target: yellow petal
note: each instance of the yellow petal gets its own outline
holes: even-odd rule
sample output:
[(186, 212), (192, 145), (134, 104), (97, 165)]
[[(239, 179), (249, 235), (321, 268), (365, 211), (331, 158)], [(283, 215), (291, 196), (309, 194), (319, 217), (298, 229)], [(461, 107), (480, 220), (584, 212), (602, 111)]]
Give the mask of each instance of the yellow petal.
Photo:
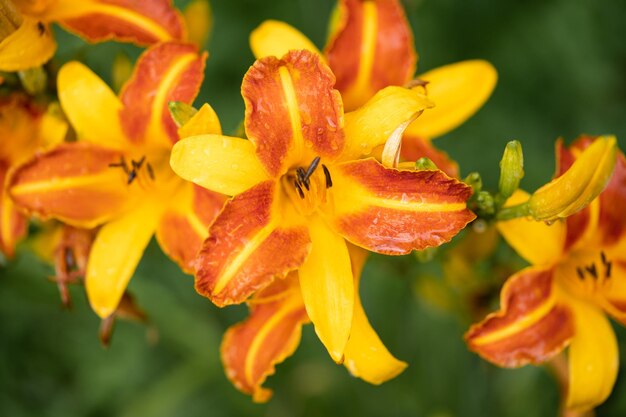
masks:
[(56, 50), (56, 43), (48, 26), (43, 24), (32, 18), (24, 17), (22, 25), (13, 33), (0, 42), (0, 71), (4, 71), (13, 72), (43, 65), (51, 58)]
[(212, 13), (210, 4), (208, 0), (192, 0), (184, 10), (183, 13), (187, 28), (188, 34), (188, 40), (196, 45), (201, 49), (203, 49), (207, 42), (212, 28)]
[(575, 320), (576, 332), (569, 348), (569, 371), (570, 379), (566, 404), (567, 408), (579, 411), (586, 411), (604, 402), (611, 392), (615, 382), (619, 366), (618, 349), (615, 334), (607, 318), (600, 310), (589, 304), (573, 300), (571, 304), (575, 313)]
[(497, 73), (494, 67), (486, 61), (478, 60), (471, 60), (452, 64), (437, 68), (417, 77), (430, 83), (426, 87), (429, 98), (435, 103), (435, 107), (427, 111), (407, 129), (407, 133), (425, 138), (434, 138), (442, 135), (454, 129), (463, 123), (478, 111), (490, 96), (497, 82)]
[(359, 285), (362, 265), (368, 252), (353, 245), (349, 245), (355, 284), (355, 296), (353, 321), (349, 339), (345, 351), (345, 360), (344, 364), (353, 376), (358, 377), (372, 384), (379, 385), (398, 375), (407, 367), (406, 363), (395, 358), (387, 349), (369, 322), (362, 305), (359, 294)]
[(93, 310), (102, 318), (108, 317), (115, 311), (128, 284), (141, 258), (146, 247), (155, 231), (160, 214), (157, 203), (152, 201), (130, 211), (102, 227), (94, 241), (87, 266), (86, 279), (86, 291)]
[(409, 122), (415, 119), (424, 110), (433, 106), (428, 98), (414, 90), (392, 86), (381, 90), (362, 107), (345, 115), (345, 124), (344, 129), (346, 140), (344, 151), (341, 158), (345, 160), (352, 160), (364, 155), (370, 154), (374, 148), (384, 143), (399, 132), (403, 132)]
[(533, 193), (529, 201), (530, 214), (536, 219), (549, 221), (558, 218), (564, 218), (575, 213), (586, 206), (602, 192), (610, 179), (616, 162), (617, 150), (617, 144), (615, 136), (601, 136), (591, 145), (581, 153), (571, 167), (563, 174)]
[(172, 150), (170, 162), (172, 168), (181, 178), (213, 191), (227, 195), (235, 195), (239, 194), (267, 178), (264, 168), (257, 159), (252, 143), (243, 139), (217, 135), (202, 135), (185, 138), (175, 144)]
[(266, 20), (250, 34), (250, 45), (254, 56), (258, 59), (268, 56), (275, 56), (279, 58), (283, 57), (288, 51), (305, 49), (316, 53), (321, 56), (323, 56), (314, 44), (303, 34), (293, 27), (283, 22), (272, 20)]
[(125, 135), (122, 131), (118, 115), (123, 106), (109, 86), (87, 67), (80, 63), (74, 61), (63, 66), (59, 72), (58, 79), (58, 89), (60, 102), (67, 116), (77, 133), (79, 140), (103, 145), (109, 148), (120, 149), (126, 147)]
[[(566, 227), (564, 223), (560, 221), (556, 221), (549, 225), (544, 222), (532, 220), (531, 218), (519, 218), (511, 220), (497, 222), (497, 229), (507, 242), (516, 252), (530, 263), (539, 266), (544, 266), (551, 265), (558, 261), (562, 254), (565, 243), (566, 235)], [(528, 200), (529, 194), (521, 190), (517, 190), (505, 205), (505, 207), (519, 204)]]
[(212, 107), (208, 104), (204, 104), (198, 111), (189, 121), (179, 128), (178, 133), (180, 138), (182, 139), (187, 137), (208, 134), (221, 135), (222, 131), (219, 119)]
[(351, 330), (354, 306), (354, 285), (349, 253), (344, 239), (329, 228), (319, 217), (315, 216), (309, 220), (309, 230), (312, 246), (311, 253), (299, 270), (300, 282), (304, 301), (308, 315), (313, 323), (318, 336), (327, 349), (330, 355), (337, 363), (341, 363)]

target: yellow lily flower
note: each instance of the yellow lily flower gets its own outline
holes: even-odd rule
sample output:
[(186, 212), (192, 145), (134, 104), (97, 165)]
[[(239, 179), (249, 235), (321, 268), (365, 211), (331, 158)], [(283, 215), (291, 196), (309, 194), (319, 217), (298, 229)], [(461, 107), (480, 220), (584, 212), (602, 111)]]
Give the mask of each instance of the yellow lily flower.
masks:
[[(618, 350), (615, 335), (605, 313), (622, 323), (626, 323), (626, 176), (626, 158), (619, 152), (613, 175), (606, 188), (589, 206), (563, 220), (548, 224), (522, 218), (497, 223), (500, 232), (516, 251), (533, 265), (510, 277), (501, 292), (501, 309), (470, 329), (466, 335), (468, 346), (484, 358), (500, 366), (514, 367), (545, 362), (569, 346), (569, 385), (566, 402), (566, 408), (581, 411), (591, 409), (604, 401), (610, 395), (618, 370)], [(583, 136), (569, 148), (563, 147), (561, 140), (557, 142), (557, 175), (567, 175), (566, 171), (574, 166), (598, 140)], [(508, 202), (514, 204), (528, 199), (528, 195), (519, 191)]]
[[(351, 111), (361, 106), (382, 88), (392, 85), (402, 86), (411, 84), (416, 67), (417, 55), (413, 43), (413, 36), (399, 0), (339, 0), (324, 56), (337, 78), (337, 89), (341, 92), (346, 110)], [(432, 146), (430, 140), (447, 133), (457, 127), (474, 114), (488, 99), (496, 84), (497, 74), (492, 65), (483, 60), (469, 60), (441, 67), (417, 76), (419, 85), (425, 85), (429, 98), (437, 105), (412, 122), (408, 122), (402, 141), (398, 141), (403, 159), (413, 161), (427, 156), (442, 170), (452, 176), (458, 176), (458, 165), (443, 152)], [(257, 58), (268, 56), (281, 56), (291, 49), (307, 49), (322, 55), (312, 42), (294, 28), (282, 22), (269, 20), (260, 25), (250, 36), (251, 49)], [(394, 160), (384, 160), (385, 165), (396, 166)]]
[(113, 39), (145, 45), (171, 40), (184, 40), (187, 35), (181, 15), (171, 4), (171, 0), (145, 0), (140, 2), (127, 0), (113, 2), (102, 0), (0, 0), (0, 15), (6, 18), (0, 18), (0, 62), (0, 71), (18, 71), (42, 65), (52, 57), (57, 48), (49, 24), (58, 23), (68, 30), (77, 34), (92, 42), (98, 42)]
[[(206, 54), (198, 54), (195, 46), (177, 42), (157, 44), (145, 52), (138, 61), (133, 75), (117, 97), (106, 84), (85, 66), (77, 62), (69, 62), (59, 71), (58, 88), (61, 104), (78, 136), (78, 142), (61, 144), (45, 152), (39, 153), (14, 169), (6, 183), (10, 197), (23, 209), (43, 219), (55, 218), (74, 226), (88, 229), (101, 225), (90, 252), (86, 270), (86, 289), (92, 308), (104, 319), (114, 312), (145, 248), (154, 234), (163, 250), (189, 272), (195, 254), (206, 234), (207, 228), (221, 208), (225, 198), (183, 181), (172, 172), (169, 166), (170, 151), (174, 143), (189, 132), (194, 133), (197, 126), (193, 119), (178, 131), (168, 112), (168, 101), (191, 102), (199, 90), (203, 77)], [(203, 132), (221, 133), (219, 121), (212, 119), (212, 126), (203, 126)], [(198, 114), (214, 113), (210, 107), (206, 106)]]
[[(312, 51), (291, 51), (281, 59), (268, 57), (256, 61), (244, 77), (242, 92), (246, 106), (245, 129), (249, 140), (218, 135), (203, 135), (183, 139), (173, 147), (171, 162), (173, 170), (184, 178), (213, 191), (233, 196), (211, 226), (195, 265), (196, 290), (219, 306), (241, 303), (279, 278), (297, 270), (304, 305), (320, 339), (336, 362), (343, 361), (353, 321), (355, 292), (353, 275), (346, 240), (358, 246), (381, 253), (400, 255), (446, 242), (475, 217), (465, 206), (472, 191), (469, 187), (439, 171), (405, 171), (386, 168), (373, 159), (358, 159), (362, 154), (383, 143), (395, 129), (430, 105), (426, 98), (409, 89), (392, 87), (382, 90), (358, 112), (343, 114), (341, 96), (333, 87), (335, 79), (329, 68)], [(371, 115), (367, 123), (360, 123), (364, 114)]]
[(25, 160), (33, 155), (37, 149), (48, 147), (63, 141), (67, 131), (67, 125), (65, 121), (54, 115), (54, 111), (46, 111), (46, 108), (34, 102), (24, 95), (18, 94), (13, 94), (0, 99), (0, 136), (3, 140), (0, 144), (0, 251), (7, 257), (13, 257), (16, 243), (27, 234), (27, 218), (21, 213), (17, 209), (6, 193), (6, 179), (12, 169)]

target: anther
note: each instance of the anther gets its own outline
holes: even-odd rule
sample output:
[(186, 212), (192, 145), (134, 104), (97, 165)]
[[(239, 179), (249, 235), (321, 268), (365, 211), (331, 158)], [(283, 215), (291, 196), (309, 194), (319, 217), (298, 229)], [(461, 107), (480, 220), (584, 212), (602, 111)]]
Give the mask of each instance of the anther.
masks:
[(603, 265), (607, 265), (607, 259), (605, 253), (602, 251), (601, 250), (600, 257), (601, 255), (601, 260)]
[(301, 199), (303, 199), (305, 198), (304, 193), (297, 179), (296, 181), (295, 179), (294, 184), (295, 186)]
[(146, 164), (147, 169), (150, 179), (155, 180), (155, 175), (151, 164), (149, 163)]
[(583, 280), (584, 278), (584, 274), (583, 270), (579, 267), (577, 267), (576, 270), (577, 274), (579, 278), (579, 279)]
[(333, 185), (331, 176), (329, 171), (327, 167), (323, 164), (322, 165), (323, 171), (325, 176), (326, 186), (326, 188), (331, 188), (332, 186)]
[(313, 159), (313, 160), (308, 168), (304, 177), (304, 181), (307, 182), (318, 166), (320, 161), (320, 157), (318, 156)]
[(116, 163), (111, 163), (107, 165), (110, 167), (118, 167), (122, 168), (125, 173), (129, 175), (130, 171), (126, 162), (125, 158), (122, 155), (120, 162)]
[(140, 169), (145, 160), (145, 155), (138, 161), (131, 160), (133, 161), (131, 161), (133, 168), (138, 169)]
[(596, 266), (595, 264), (591, 264), (590, 266), (586, 266), (585, 269), (591, 274), (594, 279), (597, 279), (598, 277)]
[(610, 279), (611, 278), (611, 274), (612, 262), (607, 262), (606, 265), (605, 277), (606, 279)]
[(133, 170), (131, 170), (128, 176), (127, 184), (130, 185), (134, 180), (137, 176), (137, 173), (134, 167)]

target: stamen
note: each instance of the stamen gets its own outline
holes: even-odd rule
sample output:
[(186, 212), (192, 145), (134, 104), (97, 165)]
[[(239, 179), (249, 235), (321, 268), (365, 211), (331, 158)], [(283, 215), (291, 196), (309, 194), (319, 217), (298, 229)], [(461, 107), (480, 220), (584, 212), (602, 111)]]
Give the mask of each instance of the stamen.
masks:
[(76, 268), (76, 264), (73, 251), (71, 248), (66, 247), (64, 250), (65, 272), (68, 273)]
[(133, 170), (129, 173), (127, 183), (129, 185), (136, 179), (137, 175), (137, 171), (133, 168)]
[(155, 175), (151, 164), (149, 163), (146, 164), (147, 169), (150, 179), (155, 180)]
[(584, 274), (583, 270), (579, 267), (577, 267), (576, 270), (577, 274), (579, 278), (579, 279), (584, 280)]
[(607, 265), (607, 259), (605, 253), (602, 251), (601, 250), (600, 257), (601, 255), (601, 260), (603, 265)]
[(318, 166), (320, 161), (320, 157), (318, 156), (313, 159), (313, 160), (308, 168), (304, 177), (304, 181), (307, 182)]
[(131, 160), (133, 161), (131, 161), (134, 168), (139, 169), (140, 169), (145, 160), (145, 155), (138, 161)]
[(612, 262), (607, 262), (606, 265), (605, 277), (606, 279), (610, 279), (611, 278), (611, 274)]
[(323, 171), (325, 176), (326, 186), (326, 188), (331, 188), (332, 186), (333, 185), (331, 176), (329, 171), (327, 167), (323, 164), (322, 165)]
[(128, 174), (130, 173), (128, 166), (124, 157), (122, 155), (120, 162), (118, 163), (111, 163), (107, 165), (110, 167), (118, 167), (122, 168), (125, 173)]
[(296, 181), (295, 179), (294, 184), (295, 186), (301, 199), (303, 199), (305, 198), (304, 193), (297, 179)]
[(590, 266), (586, 266), (585, 269), (591, 274), (594, 279), (597, 279), (598, 277), (596, 266), (595, 264), (591, 264)]

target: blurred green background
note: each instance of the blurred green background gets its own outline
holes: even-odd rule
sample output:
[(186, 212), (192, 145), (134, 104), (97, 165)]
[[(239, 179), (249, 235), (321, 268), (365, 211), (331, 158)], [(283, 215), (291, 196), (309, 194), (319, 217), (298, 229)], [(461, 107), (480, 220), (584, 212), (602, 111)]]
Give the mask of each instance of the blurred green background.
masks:
[[(471, 319), (437, 308), (415, 295), (418, 276), (439, 270), (438, 264), (418, 264), (413, 256), (394, 258), (372, 257), (366, 268), (362, 286), (363, 302), (373, 325), (393, 354), (411, 364), (401, 376), (378, 388), (351, 377), (345, 369), (332, 362), (308, 325), (298, 352), (279, 367), (267, 385), (275, 389), (273, 401), (259, 406), (231, 386), (222, 372), (218, 347), (225, 328), (245, 317), (246, 309), (241, 306), (220, 310), (194, 292), (191, 277), (182, 274), (153, 241), (129, 287), (151, 319), (150, 326), (118, 321), (110, 349), (101, 348), (97, 336), (99, 321), (89, 309), (81, 288), (71, 288), (76, 307), (70, 312), (61, 310), (56, 287), (45, 279), (52, 271), (22, 248), (16, 259), (0, 268), (0, 416), (124, 416), (135, 417), (208, 416), (374, 416), (475, 417), (556, 416), (560, 393), (550, 373), (543, 368), (500, 370), (468, 352), (461, 338)], [(626, 2), (606, 0), (408, 0), (404, 3), (413, 28), (420, 58), (418, 73), (447, 63), (474, 58), (488, 59), (498, 70), (500, 78), (493, 97), (474, 118), (436, 143), (459, 161), (463, 175), (477, 169), (491, 188), (497, 183), (498, 162), (507, 140), (519, 139), (523, 144), (527, 169), (522, 186), (531, 191), (549, 179), (554, 168), (554, 140), (560, 135), (571, 141), (579, 134), (615, 133), (624, 149), (626, 132)], [(322, 47), (333, 0), (214, 0), (214, 20), (205, 83), (197, 103), (210, 102), (221, 117), (226, 132), (235, 129), (243, 116), (243, 103), (239, 91), (242, 76), (253, 61), (247, 42), (248, 33), (266, 18), (281, 19), (297, 27)], [(80, 58), (109, 82), (112, 58), (121, 50), (136, 58), (139, 49), (113, 43), (90, 46), (58, 29), (59, 51), (56, 63)], [(626, 416), (626, 368), (621, 375), (608, 401), (596, 411), (598, 416)], [(616, 327), (621, 341), (621, 357), (626, 363), (626, 331)], [(503, 247), (498, 255), (505, 260), (513, 255)]]

